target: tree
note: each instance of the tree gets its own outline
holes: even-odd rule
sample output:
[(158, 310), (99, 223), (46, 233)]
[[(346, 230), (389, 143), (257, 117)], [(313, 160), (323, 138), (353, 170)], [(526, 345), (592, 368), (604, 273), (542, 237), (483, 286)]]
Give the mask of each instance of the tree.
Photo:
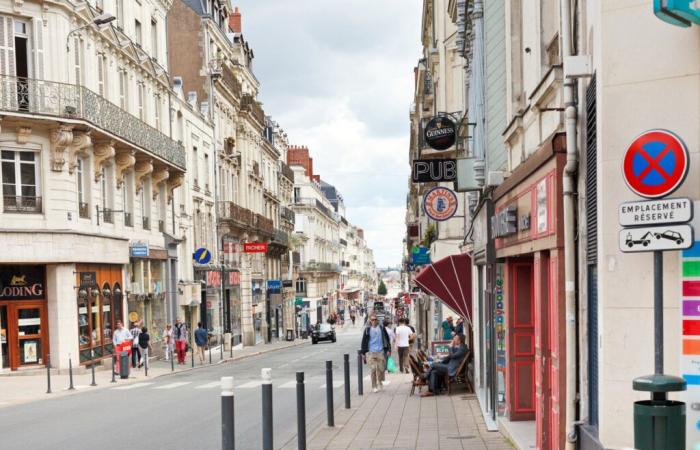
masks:
[(382, 281), (381, 279), (380, 284), (377, 290), (378, 295), (386, 295), (387, 293), (387, 288), (383, 280)]

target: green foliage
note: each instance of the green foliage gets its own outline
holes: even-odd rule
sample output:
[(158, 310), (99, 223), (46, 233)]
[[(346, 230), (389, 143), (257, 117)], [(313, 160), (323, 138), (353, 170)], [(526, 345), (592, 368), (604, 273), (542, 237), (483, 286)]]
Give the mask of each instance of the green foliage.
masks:
[(380, 295), (386, 295), (387, 293), (387, 288), (383, 280), (379, 282), (381, 283), (380, 284), (377, 290), (377, 294)]

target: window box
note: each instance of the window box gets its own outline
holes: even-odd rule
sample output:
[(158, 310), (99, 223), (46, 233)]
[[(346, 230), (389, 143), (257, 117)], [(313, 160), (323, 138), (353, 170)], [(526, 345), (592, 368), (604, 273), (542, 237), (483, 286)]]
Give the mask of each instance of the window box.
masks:
[(4, 212), (11, 213), (21, 213), (26, 214), (37, 213), (41, 213), (42, 211), (41, 197), (13, 196), (3, 196), (4, 202)]

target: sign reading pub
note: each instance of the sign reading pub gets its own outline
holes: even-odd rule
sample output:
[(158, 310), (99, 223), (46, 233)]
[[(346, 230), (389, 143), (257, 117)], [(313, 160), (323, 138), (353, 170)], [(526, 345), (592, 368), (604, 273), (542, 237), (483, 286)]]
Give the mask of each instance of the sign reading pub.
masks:
[(454, 122), (447, 117), (443, 116), (439, 116), (431, 119), (426, 126), (424, 132), (424, 137), (427, 144), (432, 148), (436, 150), (445, 150), (451, 147), (455, 144), (456, 136), (456, 130)]

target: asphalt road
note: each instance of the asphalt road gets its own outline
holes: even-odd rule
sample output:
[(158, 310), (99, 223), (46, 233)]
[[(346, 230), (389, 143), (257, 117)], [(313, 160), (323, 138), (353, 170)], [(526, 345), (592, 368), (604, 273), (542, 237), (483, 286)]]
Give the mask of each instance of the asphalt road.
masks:
[(316, 345), (304, 345), (265, 354), (236, 362), (217, 365), (157, 378), (145, 382), (105, 389), (0, 409), (0, 449), (88, 449), (92, 450), (167, 449), (221, 449), (220, 376), (234, 376), (236, 449), (258, 449), (262, 447), (261, 388), (261, 368), (271, 367), (273, 377), (274, 447), (278, 448), (295, 438), (297, 426), (295, 376), (296, 371), (305, 371), (306, 381), (307, 431), (311, 431), (326, 419), (325, 360), (333, 360), (335, 407), (343, 405), (343, 353), (350, 353), (352, 390), (356, 391), (357, 371), (357, 350), (360, 344), (360, 325), (356, 329), (340, 332), (336, 343), (322, 342)]

